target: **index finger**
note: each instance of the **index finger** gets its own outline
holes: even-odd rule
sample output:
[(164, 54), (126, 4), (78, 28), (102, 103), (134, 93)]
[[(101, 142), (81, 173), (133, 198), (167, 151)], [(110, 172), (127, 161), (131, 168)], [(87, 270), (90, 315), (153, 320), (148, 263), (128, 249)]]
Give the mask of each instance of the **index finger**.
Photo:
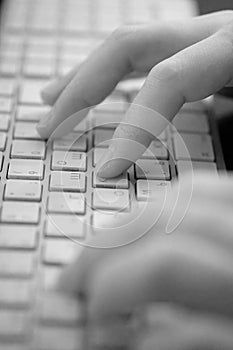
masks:
[[(229, 24), (211, 36), (183, 50), (155, 66), (150, 72), (144, 85), (126, 114), (124, 119), (116, 130), (110, 143), (109, 149), (99, 166), (99, 176), (105, 178), (113, 177), (117, 176), (123, 172), (143, 154), (153, 137), (157, 137), (165, 127), (167, 122), (171, 121), (176, 114), (185, 102), (197, 101), (206, 97), (216, 92), (229, 83), (232, 79), (233, 74), (232, 53), (232, 41), (231, 37), (233, 30), (232, 24)], [(131, 147), (136, 144), (140, 145), (137, 147)]]

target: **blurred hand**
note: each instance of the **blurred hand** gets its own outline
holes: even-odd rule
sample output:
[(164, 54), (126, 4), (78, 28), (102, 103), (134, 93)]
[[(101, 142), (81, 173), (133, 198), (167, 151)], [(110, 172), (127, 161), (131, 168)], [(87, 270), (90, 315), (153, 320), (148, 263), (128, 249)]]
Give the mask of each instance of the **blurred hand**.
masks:
[[(93, 321), (107, 320), (124, 312), (130, 311), (137, 307), (145, 306), (151, 302), (160, 303), (154, 317), (154, 323), (141, 339), (137, 349), (152, 350), (194, 350), (233, 350), (233, 250), (232, 218), (233, 206), (233, 178), (216, 178), (203, 173), (195, 178), (191, 204), (179, 227), (170, 235), (165, 234), (164, 228), (167, 217), (167, 209), (160, 221), (145, 236), (133, 243), (119, 248), (111, 249), (101, 249), (85, 248), (82, 254), (72, 265), (68, 266), (59, 283), (59, 289), (69, 293), (83, 293), (87, 296), (89, 317)], [(110, 232), (101, 233), (92, 239), (101, 243), (109, 239)], [(184, 188), (189, 186), (189, 180), (184, 180)]]
[[(100, 177), (115, 177), (125, 170), (144, 152), (145, 148), (133, 149), (131, 139), (147, 147), (150, 143), (152, 138), (148, 130), (147, 124), (150, 117), (145, 113), (154, 110), (151, 133), (155, 136), (159, 135), (165, 126), (161, 119), (161, 115), (169, 121), (173, 118), (185, 102), (200, 100), (215, 92), (231, 82), (233, 74), (232, 46), (233, 38), (233, 14), (230, 10), (221, 12), (173, 23), (162, 23), (146, 25), (124, 27), (117, 30), (80, 67), (75, 69), (66, 76), (52, 83), (43, 90), (42, 95), (45, 102), (54, 106), (52, 112), (44, 117), (38, 125), (38, 131), (42, 137), (48, 138), (55, 129), (67, 118), (77, 112), (99, 103), (109, 94), (123, 77), (132, 72), (149, 72), (148, 76), (144, 85), (126, 114), (123, 122), (119, 125), (114, 134), (113, 139), (121, 139), (112, 142), (99, 172)], [(81, 113), (75, 122), (79, 124), (85, 113)], [(129, 161), (126, 152), (130, 148), (131, 153)], [(142, 117), (142, 109), (136, 107), (142, 105), (145, 109)], [(66, 127), (64, 132), (70, 131)], [(71, 129), (75, 126), (70, 124)]]

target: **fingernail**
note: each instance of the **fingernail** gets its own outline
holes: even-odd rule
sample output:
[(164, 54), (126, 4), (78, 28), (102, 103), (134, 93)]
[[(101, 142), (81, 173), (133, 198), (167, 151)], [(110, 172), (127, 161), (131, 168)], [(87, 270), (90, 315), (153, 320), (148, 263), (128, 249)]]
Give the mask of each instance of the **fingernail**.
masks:
[(128, 168), (132, 163), (130, 160), (117, 157), (116, 153), (115, 145), (110, 145), (110, 146), (103, 158), (101, 160), (96, 171), (98, 177), (103, 179), (116, 177), (122, 174), (124, 170)]

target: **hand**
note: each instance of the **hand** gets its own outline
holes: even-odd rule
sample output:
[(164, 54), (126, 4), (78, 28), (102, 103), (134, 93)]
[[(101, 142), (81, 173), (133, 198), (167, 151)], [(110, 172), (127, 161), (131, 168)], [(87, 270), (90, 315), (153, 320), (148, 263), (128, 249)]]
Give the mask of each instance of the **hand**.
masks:
[[(87, 296), (90, 320), (107, 320), (123, 312), (131, 311), (136, 307), (143, 307), (153, 302), (155, 311), (153, 323), (138, 343), (138, 349), (152, 350), (209, 350), (233, 350), (233, 250), (232, 218), (233, 202), (233, 178), (215, 178), (205, 174), (195, 178), (192, 201), (188, 211), (179, 227), (170, 236), (164, 233), (164, 221), (166, 217), (166, 210), (161, 221), (152, 228), (148, 234), (132, 244), (119, 248), (106, 250), (86, 248), (74, 264), (68, 267), (60, 281), (59, 288), (66, 292), (73, 293), (82, 292)], [(109, 239), (110, 232), (99, 234), (94, 240), (104, 241)], [(184, 185), (188, 190), (189, 180), (184, 180)]]
[[(214, 93), (232, 81), (233, 73), (232, 47), (233, 23), (233, 14), (230, 10), (199, 17), (176, 23), (161, 23), (150, 25), (124, 27), (114, 32), (99, 49), (97, 49), (79, 69), (75, 68), (71, 73), (50, 85), (43, 91), (42, 95), (45, 102), (54, 105), (51, 114), (43, 118), (38, 126), (38, 131), (45, 139), (68, 117), (77, 112), (99, 103), (109, 94), (123, 77), (132, 72), (149, 72), (146, 82), (136, 97), (134, 103), (127, 112), (123, 121), (115, 131), (113, 138), (122, 140), (112, 141), (99, 173), (101, 177), (115, 177), (124, 171), (144, 152), (145, 148), (133, 149), (132, 140), (147, 147), (151, 141), (151, 135), (146, 129), (147, 117), (146, 112), (142, 115), (142, 109), (136, 106), (144, 106), (144, 111), (154, 110), (154, 115), (152, 135), (159, 135), (165, 126), (161, 121), (160, 115), (169, 121), (173, 118), (185, 102), (200, 100)], [(130, 149), (131, 154), (129, 161), (126, 152)], [(79, 119), (84, 117), (82, 112)], [(81, 121), (77, 119), (77, 124)], [(70, 125), (71, 129), (75, 125)]]

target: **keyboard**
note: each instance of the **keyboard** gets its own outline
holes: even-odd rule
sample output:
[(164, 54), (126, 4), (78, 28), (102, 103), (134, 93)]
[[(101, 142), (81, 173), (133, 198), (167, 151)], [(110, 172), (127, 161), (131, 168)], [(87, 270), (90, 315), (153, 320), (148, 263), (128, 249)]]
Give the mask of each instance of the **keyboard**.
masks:
[(12, 0), (5, 3), (3, 10), (0, 43), (0, 194), (1, 201), (0, 220), (0, 350), (19, 350), (33, 349), (44, 350), (68, 350), (85, 349), (85, 329), (86, 319), (84, 303), (80, 300), (53, 292), (53, 287), (64, 266), (70, 262), (88, 239), (92, 237), (110, 217), (113, 221), (129, 215), (137, 208), (143, 208), (147, 202), (155, 200), (161, 189), (171, 189), (175, 180), (181, 180), (189, 167), (189, 160), (182, 146), (180, 135), (187, 146), (194, 170), (205, 169), (217, 174), (219, 169), (225, 169), (214, 118), (210, 118), (210, 112), (205, 102), (187, 104), (177, 115), (172, 124), (163, 133), (159, 139), (154, 140), (139, 160), (128, 171), (117, 178), (104, 180), (95, 176), (95, 166), (104, 155), (115, 128), (126, 112), (128, 103), (132, 102), (143, 80), (132, 80), (119, 83), (114, 92), (92, 110), (84, 121), (74, 128), (73, 132), (48, 144), (38, 136), (35, 126), (41, 116), (49, 111), (50, 107), (43, 104), (40, 95), (41, 88), (52, 78), (64, 75), (77, 63), (82, 63), (93, 49), (97, 47), (114, 28), (123, 24), (141, 21), (147, 22), (157, 17), (162, 18), (180, 17), (182, 7), (182, 16), (189, 16), (191, 11), (186, 1), (171, 1), (167, 7), (164, 1), (82, 0), (24, 0), (16, 1)]

